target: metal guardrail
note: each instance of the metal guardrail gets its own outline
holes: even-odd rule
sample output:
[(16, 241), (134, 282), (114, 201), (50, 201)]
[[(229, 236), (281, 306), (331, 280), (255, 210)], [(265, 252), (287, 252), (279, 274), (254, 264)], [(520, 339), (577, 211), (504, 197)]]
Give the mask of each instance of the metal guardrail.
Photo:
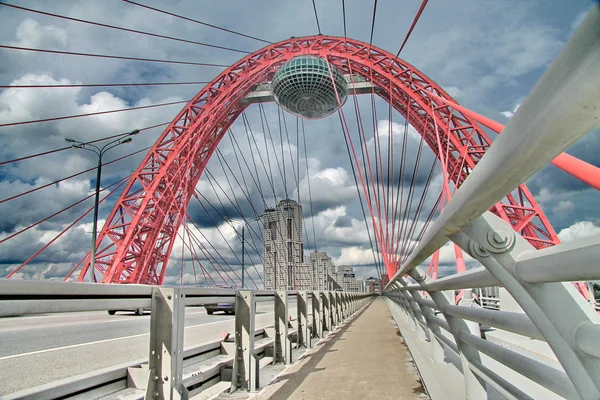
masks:
[[(29, 281), (0, 281), (0, 317), (38, 314), (145, 308), (151, 309), (149, 354), (148, 358), (36, 387), (2, 397), (7, 400), (20, 399), (91, 398), (116, 399), (126, 395), (128, 399), (187, 399), (216, 385), (220, 390), (231, 389), (255, 391), (259, 388), (259, 369), (269, 363), (291, 363), (292, 345), (309, 349), (313, 338), (319, 339), (354, 314), (370, 300), (371, 294), (321, 291), (258, 291), (188, 287), (157, 287), (142, 285), (123, 285)], [(219, 303), (235, 302), (235, 335), (188, 349), (183, 349), (185, 307)], [(274, 302), (274, 325), (255, 330), (256, 306), (257, 302)], [(290, 301), (296, 301), (297, 315), (292, 321), (288, 320)]]
[[(487, 210), (576, 141), (599, 124), (600, 107), (600, 7), (596, 4), (486, 153), (385, 289), (383, 294), (400, 306), (409, 322), (427, 334), (433, 345), (440, 345), (452, 350), (460, 357), (468, 400), (486, 398), (486, 386), (492, 387), (507, 398), (531, 398), (524, 390), (482, 364), (480, 355), (484, 354), (533, 381), (566, 398), (600, 399), (600, 318), (592, 305), (586, 301), (570, 282), (600, 280), (600, 235), (573, 242), (537, 250), (508, 223)], [(547, 342), (564, 370), (560, 371), (534, 359), (481, 338), (479, 323)], [(432, 281), (418, 266), (449, 240), (480, 262), (482, 267), (460, 274)], [(524, 313), (515, 313), (477, 308), (471, 299), (471, 288), (504, 286)], [(462, 306), (455, 306), (441, 291), (466, 289)], [(440, 329), (449, 331), (451, 339), (441, 333)], [(406, 274), (410, 275), (417, 283), (407, 281)], [(422, 297), (424, 291), (429, 298)]]

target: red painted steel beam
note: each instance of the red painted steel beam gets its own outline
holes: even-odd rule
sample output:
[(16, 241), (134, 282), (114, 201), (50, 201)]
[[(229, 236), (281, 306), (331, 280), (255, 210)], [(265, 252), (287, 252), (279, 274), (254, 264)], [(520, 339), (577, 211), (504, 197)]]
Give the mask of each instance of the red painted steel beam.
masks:
[[(566, 153), (561, 153), (550, 163), (553, 165), (590, 186), (600, 191), (600, 168), (579, 159)], [(444, 103), (466, 115), (499, 134), (504, 129), (504, 125), (491, 119), (439, 96), (431, 95), (434, 97), (444, 102)]]
[[(445, 161), (450, 178), (457, 187), (464, 181), (492, 143), (474, 118), (448, 106), (431, 94), (456, 103), (442, 88), (411, 65), (385, 51), (359, 41), (337, 37), (319, 35), (309, 37), (293, 38), (267, 46), (243, 58), (225, 70), (195, 96), (182, 110), (162, 134), (136, 171), (111, 212), (99, 236), (95, 267), (105, 283), (130, 283), (159, 284), (163, 282), (168, 261), (177, 231), (185, 220), (185, 211), (195, 187), (209, 159), (230, 126), (247, 106), (241, 100), (259, 84), (270, 80), (280, 65), (300, 55), (314, 55), (326, 59), (343, 73), (354, 73), (368, 80), (378, 88), (377, 94), (403, 115), (422, 137), (436, 155), (446, 154)], [(518, 197), (508, 196), (491, 210), (509, 222), (538, 249), (558, 243), (557, 235), (537, 203), (525, 185), (520, 185)], [(435, 131), (436, 124), (444, 136), (438, 148)], [(507, 212), (512, 207), (524, 210), (509, 218)], [(394, 274), (395, 266), (390, 263), (387, 267), (389, 277)], [(79, 279), (84, 276), (89, 266), (86, 261)], [(529, 218), (533, 212), (537, 218)], [(394, 254), (386, 254), (392, 259)]]

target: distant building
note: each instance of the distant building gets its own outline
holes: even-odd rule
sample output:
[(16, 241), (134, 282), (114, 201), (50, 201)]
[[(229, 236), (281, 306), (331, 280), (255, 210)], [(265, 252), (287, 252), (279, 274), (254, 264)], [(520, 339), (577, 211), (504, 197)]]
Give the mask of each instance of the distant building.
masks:
[(363, 288), (363, 291), (369, 293), (381, 293), (380, 283), (379, 279), (372, 277), (370, 277), (364, 280)]
[(333, 277), (344, 292), (359, 292), (363, 290), (363, 283), (361, 280), (357, 279), (353, 267), (348, 265), (343, 265), (338, 267)]
[(331, 259), (326, 252), (320, 252), (315, 250), (310, 254), (309, 259), (309, 263), (312, 267), (313, 279), (313, 290), (328, 290), (328, 275), (334, 267)]
[(389, 278), (387, 273), (383, 273), (381, 274), (380, 285), (380, 290), (382, 293), (384, 289), (389, 282)]
[(296, 201), (287, 199), (279, 202), (275, 208), (266, 209), (264, 215), (264, 264), (265, 290), (295, 290), (294, 284), (300, 284), (304, 287), (308, 281), (312, 282), (312, 272), (304, 264), (302, 232), (302, 208)]

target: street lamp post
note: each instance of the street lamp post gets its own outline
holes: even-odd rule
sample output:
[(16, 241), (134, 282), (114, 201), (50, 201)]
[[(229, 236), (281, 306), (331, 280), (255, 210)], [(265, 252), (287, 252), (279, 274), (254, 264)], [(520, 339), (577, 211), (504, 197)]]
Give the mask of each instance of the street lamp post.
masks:
[(65, 138), (65, 141), (72, 143), (73, 148), (81, 149), (93, 152), (98, 156), (94, 208), (93, 219), (92, 240), (90, 262), (89, 270), (90, 272), (90, 282), (94, 283), (95, 279), (94, 271), (95, 269), (95, 259), (97, 235), (97, 223), (98, 219), (99, 197), (102, 165), (102, 157), (107, 151), (122, 144), (128, 143), (132, 141), (131, 136), (138, 134), (139, 130), (136, 129), (128, 133), (121, 135), (116, 139), (106, 144), (101, 148), (90, 142), (82, 142), (69, 138)]
[[(239, 222), (242, 224), (241, 231), (242, 256), (241, 261), (242, 274), (241, 277), (242, 289), (245, 288), (245, 228), (246, 224), (259, 220), (263, 216), (261, 215), (248, 219), (233, 219), (225, 217), (225, 220), (231, 224), (235, 222)], [(235, 226), (234, 229), (235, 231)], [(236, 232), (237, 234), (237, 229)]]

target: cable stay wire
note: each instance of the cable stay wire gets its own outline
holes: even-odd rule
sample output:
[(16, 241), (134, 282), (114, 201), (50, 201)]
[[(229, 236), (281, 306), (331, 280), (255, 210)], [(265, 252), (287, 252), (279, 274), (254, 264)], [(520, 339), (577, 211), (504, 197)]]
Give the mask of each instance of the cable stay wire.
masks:
[[(59, 233), (55, 237), (45, 244), (37, 251), (21, 264), (14, 270), (7, 275), (4, 279), (9, 279), (27, 265), (61, 237), (74, 226), (78, 223), (91, 212), (96, 208), (93, 206), (88, 209), (79, 217), (75, 221), (70, 224)], [(106, 196), (99, 200), (98, 204), (102, 203), (109, 197), (118, 191), (128, 180), (122, 180), (116, 187), (114, 191), (109, 192)]]
[[(259, 187), (258, 182), (259, 178), (257, 175), (256, 180), (245, 157), (240, 147), (231, 130), (230, 131), (230, 137), (232, 140), (232, 144), (234, 149), (234, 153), (244, 182), (248, 193), (248, 197), (250, 197), (250, 193), (243, 173), (243, 169), (239, 161), (238, 152), (239, 152), (244, 163), (252, 179), (257, 187)], [(263, 201), (266, 207), (267, 203), (262, 190), (259, 190), (259, 194)], [(279, 223), (276, 228), (279, 234), (283, 237), (282, 227), (280, 230)], [(283, 211), (279, 210), (281, 218), (283, 218)], [(256, 211), (253, 205), (251, 200), (249, 200), (253, 209)], [(274, 208), (277, 210), (277, 207)]]
[(219, 30), (243, 37), (262, 42), (268, 44), (274, 43), (254, 36), (242, 33), (228, 29), (204, 22), (194, 19), (170, 12), (142, 4), (129, 0), (123, 0), (124, 2), (144, 8), (160, 13), (184, 20)]
[(428, 2), (428, 0), (422, 0), (421, 6), (420, 7), (411, 25), (399, 50), (396, 55), (396, 58), (398, 58), (401, 52), (405, 46), (421, 15), (424, 9)]
[[(265, 113), (261, 103), (259, 103), (259, 109), (262, 113), (264, 117), (265, 124), (271, 145), (272, 151), (272, 153), (275, 157), (276, 162), (280, 175), (281, 180), (283, 185), (285, 186), (285, 182), (283, 178), (284, 177), (284, 173), (281, 167), (281, 166), (278, 155), (277, 156), (277, 151), (275, 148), (275, 142), (273, 138), (268, 120)], [(266, 152), (268, 157), (269, 152), (268, 149)]]
[[(363, 129), (363, 135), (359, 134), (359, 145), (361, 149), (361, 158), (365, 175), (367, 172), (367, 161), (368, 159), (370, 164), (370, 157), (365, 152), (369, 153), (366, 144), (366, 137), (364, 134), (364, 128), (362, 125), (362, 118), (360, 118), (360, 110), (357, 96), (354, 92), (353, 99), (353, 103), (355, 114), (356, 125), (359, 132)], [(358, 181), (356, 177), (356, 173), (348, 145), (349, 145), (348, 140), (344, 134), (344, 138), (346, 145), (355, 183), (361, 206), (361, 209), (367, 230), (376, 268), (376, 269), (380, 275), (378, 267), (370, 231), (364, 210), (364, 206), (358, 185)], [(370, 199), (372, 195), (371, 189), (367, 184), (367, 194)], [(373, 196), (377, 197), (375, 189), (373, 187)], [(377, 174), (376, 178), (376, 182), (379, 182), (379, 177)], [(378, 185), (376, 190), (379, 190), (380, 185)], [(356, 168), (361, 168), (358, 164)]]
[(143, 31), (106, 24), (62, 15), (33, 9), (2, 2), (0, 2), (0, 5), (28, 12), (51, 17), (95, 26), (131, 33), (168, 40), (205, 47), (246, 54), (250, 54), (250, 52), (229, 47), (216, 45), (208, 43), (195, 41), (171, 36), (164, 35)]
[[(370, 37), (369, 46), (371, 46), (373, 41), (373, 37), (375, 24), (376, 16), (377, 4), (377, 0), (374, 0), (373, 13), (372, 20)], [(345, 19), (344, 17), (344, 21), (345, 23)]]
[(287, 188), (287, 178), (285, 160), (285, 156), (283, 144), (283, 132), (281, 120), (281, 110), (278, 106), (277, 110), (278, 112), (279, 131), (280, 137), (280, 143), (282, 162), (283, 170), (283, 174), (282, 178), (284, 183), (284, 187), (286, 199), (289, 199), (289, 196)]
[[(70, 175), (52, 182), (39, 186), (16, 195), (6, 198), (0, 200), (0, 204), (7, 202), (40, 190), (48, 187), (53, 186), (61, 182), (84, 174), (92, 171), (96, 171), (98, 167), (93, 167), (75, 174)], [(112, 160), (103, 164), (103, 166), (109, 165), (130, 157), (140, 153), (145, 152), (152, 148), (152, 145), (129, 154)]]
[(316, 238), (316, 234), (315, 223), (314, 221), (316, 216), (314, 213), (312, 195), (311, 185), (310, 178), (308, 163), (307, 146), (305, 130), (304, 121), (302, 118), (301, 122), (303, 143), (305, 160), (307, 181), (308, 187), (309, 200), (313, 232), (314, 250), (318, 252), (318, 247)]
[(316, 5), (315, 0), (312, 0), (313, 7), (316, 23), (318, 30), (319, 35), (321, 35), (322, 34), (319, 21)]
[[(221, 278), (223, 280), (224, 286), (229, 286), (227, 281), (219, 271), (218, 266), (225, 275), (231, 282), (233, 286), (237, 286), (237, 285), (223, 266), (219, 264), (215, 257), (210, 253), (208, 249), (196, 236), (187, 225), (187, 223), (183, 224), (185, 230), (187, 230), (188, 235), (200, 250), (204, 256), (209, 262), (215, 271)], [(187, 220), (204, 236), (203, 234), (195, 224), (189, 215), (187, 215)], [(226, 265), (226, 261), (221, 257), (222, 258)], [(210, 242), (207, 243), (212, 246)], [(217, 250), (217, 254), (220, 255)]]
[[(375, 216), (372, 210), (371, 196), (369, 195), (368, 184), (369, 179), (372, 184), (374, 194), (376, 191), (375, 184), (368, 149), (366, 152), (368, 171), (365, 171), (366, 178), (363, 177), (357, 155), (350, 135), (350, 131), (340, 101), (339, 94), (336, 90), (336, 97), (340, 107), (339, 112), (342, 118), (341, 123), (343, 131), (348, 137), (348, 142), (352, 148), (352, 152), (359, 174), (360, 179), (363, 186), (364, 192), (367, 197), (367, 204), (371, 213), (373, 221), (373, 225), (376, 235), (378, 234), (377, 239), (380, 248), (384, 254), (384, 258), (389, 256), (387, 245), (383, 237), (384, 232), (380, 209), (381, 203), (376, 195), (374, 201), (377, 212), (377, 217), (379, 220), (379, 228), (377, 231), (377, 225), (375, 221)], [(366, 138), (359, 106), (356, 97), (356, 89), (354, 88), (355, 111), (358, 115), (359, 137), (362, 137), (362, 143), (366, 143)], [(350, 75), (353, 75), (353, 71), (351, 65), (349, 64)], [(333, 76), (330, 69), (329, 72), (330, 78), (333, 83)]]
[[(58, 215), (71, 209), (91, 198), (95, 196), (95, 191), (87, 196), (77, 201), (46, 217), (45, 217), (30, 225), (1, 239), (0, 240), (0, 244), (1, 244), (33, 228), (38, 225), (51, 219)], [(103, 192), (119, 184), (125, 180), (130, 178), (131, 174), (101, 189), (99, 192)]]
[(190, 243), (186, 243), (184, 236), (185, 233), (187, 233), (189, 229), (186, 224), (182, 224), (184, 225), (184, 231), (181, 235), (178, 230), (177, 234), (181, 239), (184, 246), (182, 246), (182, 262), (181, 280), (182, 282), (185, 268), (184, 264), (185, 250), (184, 252), (186, 246), (191, 256), (191, 262), (195, 280), (196, 285), (198, 285), (196, 270), (194, 261), (195, 259), (198, 263), (204, 278), (205, 284), (209, 284), (208, 279), (209, 277), (215, 287), (217, 284), (210, 274), (206, 269), (200, 260), (197, 253), (194, 250), (191, 242), (192, 240), (188, 232), (188, 237)]
[[(231, 280), (234, 286), (236, 285), (229, 275), (225, 270), (216, 260), (212, 254), (208, 250), (204, 244), (199, 240), (189, 227), (187, 223), (184, 223), (183, 226), (192, 242), (198, 247), (205, 258), (211, 265), (214, 270), (219, 276), (223, 282), (223, 284), (226, 286), (230, 285), (228, 283), (221, 273), (222, 272)], [(186, 215), (187, 221), (191, 221), (191, 217), (187, 213)], [(200, 258), (197, 253), (195, 253), (198, 259)], [(219, 267), (215, 266), (215, 262)], [(220, 267), (221, 272), (218, 271)]]
[[(415, 216), (413, 219), (414, 223), (410, 228), (406, 229), (404, 237), (402, 238), (399, 252), (402, 263), (408, 255), (409, 242), (414, 239), (414, 234), (417, 223), (420, 219), (420, 216), (430, 187), (437, 163), (437, 158), (434, 158), (428, 177), (415, 212)], [(428, 222), (433, 215), (442, 198), (441, 193), (437, 200), (436, 204), (431, 211), (427, 220)], [(427, 221), (426, 225), (428, 225)]]
[(154, 82), (132, 83), (107, 83), (85, 84), (63, 84), (41, 85), (0, 85), (0, 89), (41, 89), (64, 88), (75, 88), (98, 87), (133, 87), (156, 86), (164, 86), (187, 85), (198, 85), (211, 83), (208, 81), (192, 81), (188, 82)]
[[(241, 265), (241, 261), (229, 243), (229, 242), (225, 237), (220, 228), (215, 220), (210, 214), (207, 209), (198, 195), (199, 193), (197, 189), (195, 189), (194, 196), (198, 201), (205, 212), (219, 233), (219, 234), (227, 245), (227, 246), (231, 251), (235, 258)], [(255, 269), (256, 270), (255, 262), (248, 256)], [(258, 287), (254, 280), (250, 277), (254, 285), (258, 288)], [(259, 276), (262, 282), (262, 277)], [(258, 271), (257, 272), (258, 275)]]
[[(223, 213), (216, 208), (213, 203), (209, 201), (207, 197), (203, 194), (200, 191), (196, 190), (197, 194), (216, 212), (217, 212), (222, 219), (231, 218), (226, 211), (223, 203), (217, 193), (211, 181), (210, 183), (218, 200), (222, 206), (224, 211)], [(254, 236), (250, 235), (254, 243), (250, 244), (251, 248), (256, 251), (260, 258), (260, 252), (254, 240)], [(248, 222), (244, 217), (243, 220), (246, 224)], [(249, 233), (254, 232), (253, 228)], [(261, 239), (259, 235), (259, 240)], [(263, 244), (264, 247), (264, 241)]]
[[(379, 276), (381, 276), (381, 274), (378, 261), (375, 255), (375, 247), (373, 243), (365, 211), (362, 197), (359, 186), (355, 168), (350, 151), (348, 140), (345, 135), (343, 135), (346, 146), (348, 156), (354, 180), (357, 191), (357, 195), (359, 200), (364, 221), (368, 236), (370, 245), (373, 255), (374, 262), (376, 270)], [(340, 118), (341, 119), (341, 115), (339, 115)], [(340, 123), (342, 122), (340, 119)]]
[(72, 119), (84, 117), (101, 115), (138, 110), (154, 108), (167, 106), (179, 104), (187, 103), (191, 100), (184, 100), (182, 101), (170, 102), (144, 106), (140, 106), (113, 110), (88, 113), (73, 115), (41, 119), (35, 120), (23, 121), (0, 124), (0, 128), (4, 127), (25, 125), (38, 123)]
[[(255, 234), (259, 239), (260, 242), (262, 240), (261, 236), (257, 234), (250, 224), (248, 222), (245, 218), (243, 219), (245, 226), (249, 226), (250, 230), (248, 232), (251, 239), (252, 243), (248, 243), (251, 249), (255, 251), (262, 261), (262, 256), (259, 249), (255, 239)], [(216, 208), (205, 196), (198, 192), (199, 195), (201, 195), (202, 199), (208, 203), (219, 215), (219, 216), (225, 220), (227, 218), (231, 219), (223, 206), (225, 213), (220, 213)], [(220, 199), (217, 194), (219, 202), (223, 204)], [(246, 255), (247, 253), (250, 260), (250, 255), (248, 254), (246, 249)], [(226, 221), (228, 222), (232, 225), (231, 221)], [(237, 230), (233, 227), (237, 231)]]
[(345, 0), (342, 0), (342, 8), (343, 24), (344, 38), (347, 38), (347, 34), (346, 19), (346, 15)]
[[(188, 215), (188, 219), (196, 229), (202, 237), (210, 246), (223, 262), (229, 269), (237, 279), (241, 282), (241, 279), (237, 273), (236, 273), (231, 266), (217, 249), (196, 224)], [(226, 272), (229, 278), (235, 286), (239, 286), (235, 281), (235, 280), (230, 277), (228, 272)], [(224, 267), (217, 262), (215, 257), (213, 256), (214, 261), (225, 271)], [(195, 196), (194, 192), (194, 198), (203, 206), (199, 199)], [(206, 249), (209, 254), (211, 253)], [(199, 241), (198, 239), (198, 243), (202, 243)], [(194, 236), (196, 235), (191, 235)]]
[(157, 59), (112, 55), (89, 53), (65, 51), (56, 50), (25, 47), (5, 45), (0, 44), (0, 49), (7, 49), (21, 51), (36, 52), (76, 56), (112, 59), (135, 61), (162, 63), (208, 67), (227, 68), (231, 66), (227, 64), (199, 63), (201, 62), (184, 61)]
[[(72, 146), (67, 146), (60, 148), (20, 157), (15, 159), (0, 162), (0, 166), (30, 159), (37, 157), (55, 153), (67, 150), (72, 149)], [(112, 139), (117, 137), (125, 135), (130, 132), (121, 133), (85, 142), (88, 143), (97, 143), (103, 141)], [(171, 122), (167, 122), (155, 125), (139, 129), (137, 130), (140, 132), (146, 131), (152, 129), (163, 126), (167, 125)]]

